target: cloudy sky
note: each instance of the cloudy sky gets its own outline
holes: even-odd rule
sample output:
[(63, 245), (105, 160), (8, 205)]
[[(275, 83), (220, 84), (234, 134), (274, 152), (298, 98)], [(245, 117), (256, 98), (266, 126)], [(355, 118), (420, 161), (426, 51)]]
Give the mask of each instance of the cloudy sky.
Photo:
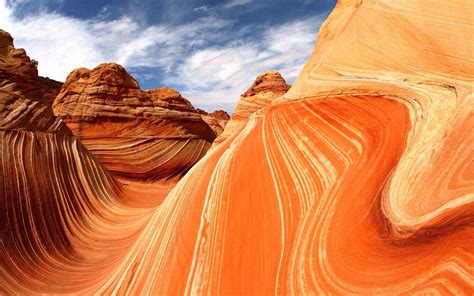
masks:
[(124, 65), (139, 82), (143, 89), (170, 86), (178, 90), (196, 106), (208, 110), (223, 109), (231, 113), (240, 96), (252, 83), (256, 75), (271, 69), (279, 70), (288, 82), (292, 82), (311, 52), (319, 27), (335, 4), (335, 0), (230, 0), (224, 1), (206, 0), (0, 0), (0, 28), (10, 32), (15, 39), (15, 46), (25, 48), (30, 57), (39, 61), (39, 70), (41, 75), (64, 81), (70, 71), (78, 67), (92, 68), (103, 62), (114, 61)]

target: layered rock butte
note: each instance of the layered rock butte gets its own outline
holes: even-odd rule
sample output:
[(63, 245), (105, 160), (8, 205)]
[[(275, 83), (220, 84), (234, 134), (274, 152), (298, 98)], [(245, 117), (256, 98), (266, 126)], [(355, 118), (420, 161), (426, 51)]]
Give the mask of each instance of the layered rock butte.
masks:
[(83, 68), (74, 70), (67, 78), (61, 91), (54, 101), (53, 108), (55, 115), (63, 119), (73, 133), (105, 166), (113, 174), (120, 177), (143, 180), (162, 180), (175, 181), (182, 177), (206, 152), (226, 121), (211, 114), (201, 115), (191, 104), (176, 91), (167, 87), (144, 91), (141, 90), (136, 80), (128, 74), (126, 70), (118, 64), (102, 64), (91, 70)]
[[(470, 1), (350, 1), (340, 1), (322, 26), (312, 55), (289, 91), (252, 115), (243, 130), (234, 134), (213, 149), (182, 178), (160, 206), (130, 209), (113, 206), (123, 197), (113, 189), (105, 171), (81, 183), (90, 168), (101, 168), (100, 163), (81, 160), (82, 150), (67, 155), (49, 154), (55, 147), (35, 151), (46, 159), (53, 158), (54, 180), (78, 176), (69, 187), (60, 182), (45, 183), (34, 179), (36, 163), (25, 157), (1, 158), (4, 171), (14, 162), (21, 167), (1, 177), (8, 196), (16, 195), (22, 202), (2, 197), (2, 225), (9, 225), (2, 233), (2, 289), (5, 293), (156, 294), (433, 294), (469, 295), (473, 292), (474, 198), (473, 152), (474, 134), (473, 53), (474, 27)], [(9, 137), (1, 141), (14, 153), (27, 153), (33, 146)], [(32, 203), (30, 198), (46, 185), (50, 187), (48, 202)], [(60, 211), (59, 221), (40, 214), (46, 205)], [(83, 195), (80, 200), (66, 194), (61, 187)], [(47, 232), (53, 222), (57, 225), (58, 233)], [(48, 166), (43, 164), (41, 173), (49, 174)]]
[(210, 113), (207, 112), (201, 109), (197, 108), (196, 112), (202, 115), (202, 119), (209, 125), (214, 132), (217, 138), (222, 132), (223, 132), (230, 118), (229, 114), (223, 110), (216, 110)]

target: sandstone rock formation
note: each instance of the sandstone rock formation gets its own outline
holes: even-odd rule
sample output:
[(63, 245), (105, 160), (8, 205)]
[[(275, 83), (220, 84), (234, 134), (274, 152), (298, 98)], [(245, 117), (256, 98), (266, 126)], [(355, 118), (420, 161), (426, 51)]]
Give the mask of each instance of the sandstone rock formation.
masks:
[(94, 155), (114, 174), (122, 177), (145, 180), (155, 179), (166, 180), (175, 180), (180, 178), (204, 155), (217, 135), (196, 111), (192, 104), (176, 91), (167, 87), (144, 91), (140, 89), (136, 80), (120, 65), (110, 63), (100, 65), (91, 70), (83, 68), (74, 70), (68, 77), (54, 103), (53, 108), (56, 115), (64, 120), (69, 128)]
[(274, 100), (285, 94), (289, 90), (290, 86), (285, 81), (281, 74), (272, 70), (257, 76), (252, 86), (242, 95), (230, 120), (226, 125), (224, 130), (214, 142), (214, 145), (220, 144), (230, 137), (234, 134), (240, 132), (246, 125), (250, 116), (256, 112), (269, 104)]
[[(166, 199), (166, 206), (158, 209), (150, 226), (119, 269), (110, 276), (99, 291), (104, 294), (124, 288), (128, 293), (243, 294), (439, 294), (470, 295), (473, 290), (472, 266), (474, 181), (472, 177), (473, 141), (473, 67), (472, 45), (474, 26), (467, 11), (470, 1), (407, 1), (402, 4), (393, 1), (341, 1), (321, 28), (315, 50), (291, 89), (287, 94), (251, 116), (245, 128), (215, 148), (182, 179)], [(133, 273), (133, 279), (123, 277)]]
[[(345, 0), (339, 2), (321, 29), (315, 50), (289, 92), (252, 115), (242, 131), (235, 133), (208, 153), (182, 178), (160, 206), (134, 209), (115, 205), (132, 192), (117, 191), (103, 170), (95, 170), (94, 157), (79, 158), (79, 147), (61, 155), (48, 154), (50, 158), (40, 168), (57, 167), (47, 180), (34, 178), (40, 174), (28, 158), (18, 156), (1, 158), (11, 173), (0, 175), (9, 192), (2, 202), (2, 225), (9, 225), (2, 233), (1, 256), (1, 291), (10, 294), (53, 293), (98, 294), (308, 294), (419, 295), (430, 294), (471, 295), (473, 290), (474, 200), (473, 154), (474, 60), (472, 53), (474, 26), (468, 0), (438, 1)], [(38, 146), (18, 139), (10, 142), (16, 145), (12, 153), (25, 153)], [(36, 215), (37, 211), (47, 213), (50, 208), (58, 211), (55, 217)], [(36, 160), (54, 148), (35, 149)], [(62, 179), (72, 175), (80, 179), (65, 184)], [(30, 199), (34, 196), (48, 195), (54, 199)], [(71, 198), (64, 193), (65, 187), (75, 193)]]
[[(132, 243), (126, 241), (137, 235), (137, 229), (127, 230), (127, 225), (133, 220), (124, 220), (136, 209), (120, 206), (119, 200), (127, 199), (126, 191), (120, 189), (111, 176), (91, 154), (77, 140), (62, 121), (54, 116), (51, 105), (61, 86), (58, 82), (38, 76), (37, 69), (23, 49), (15, 49), (10, 34), (0, 30), (0, 218), (1, 229), (0, 258), (0, 294), (30, 294), (45, 291), (49, 285), (52, 291), (73, 282), (90, 284), (100, 266), (109, 266), (120, 253), (110, 254), (113, 249), (122, 250)], [(147, 217), (144, 209), (142, 218), (136, 218), (137, 222)]]
[(209, 125), (214, 132), (215, 136), (218, 137), (224, 130), (226, 125), (230, 118), (230, 117), (227, 112), (226, 112), (222, 110), (216, 110), (210, 113), (208, 113), (202, 109), (196, 108), (197, 113), (198, 113), (202, 115), (202, 119)]
[(6, 32), (0, 29), (0, 128), (4, 129), (11, 128), (26, 130), (51, 131), (55, 131), (64, 130), (64, 126), (60, 125), (58, 120), (53, 115), (50, 107), (54, 98), (58, 93), (62, 83), (38, 76), (38, 70), (27, 55), (24, 49), (16, 49), (13, 44), (13, 38)]

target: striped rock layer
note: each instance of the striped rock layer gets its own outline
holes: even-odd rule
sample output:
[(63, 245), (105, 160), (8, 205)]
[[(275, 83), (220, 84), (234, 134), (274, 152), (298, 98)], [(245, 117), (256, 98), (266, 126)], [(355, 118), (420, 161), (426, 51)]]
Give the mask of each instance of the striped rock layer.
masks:
[(141, 90), (135, 79), (128, 74), (124, 68), (116, 64), (110, 63), (100, 65), (91, 70), (83, 68), (74, 70), (68, 77), (53, 106), (54, 114), (64, 120), (73, 133), (114, 175), (127, 178), (143, 180), (176, 180), (182, 177), (208, 150), (216, 134), (191, 104), (176, 91), (167, 87), (145, 91)]
[[(75, 282), (89, 285), (96, 277), (97, 271), (111, 265), (124, 250), (139, 228), (128, 228), (129, 218), (137, 210), (120, 204), (127, 198), (127, 191), (122, 190), (112, 177), (73, 135), (61, 119), (54, 116), (51, 105), (61, 87), (60, 83), (39, 76), (36, 68), (24, 50), (14, 48), (12, 36), (0, 29), (0, 222), (1, 226), (0, 257), (0, 294), (31, 294), (46, 291), (48, 285), (52, 292)], [(135, 220), (140, 224), (140, 214)]]
[(215, 146), (223, 142), (234, 134), (240, 132), (246, 125), (250, 116), (254, 113), (271, 103), (274, 100), (282, 96), (288, 91), (290, 87), (281, 75), (281, 74), (276, 71), (271, 70), (257, 76), (253, 84), (241, 97), (233, 113), (231, 118), (227, 123), (224, 130), (215, 140), (213, 144)]
[[(137, 188), (136, 183), (116, 179), (74, 135), (62, 119), (53, 114), (52, 103), (61, 88), (61, 83), (38, 76), (37, 69), (24, 50), (13, 48), (13, 38), (7, 33), (0, 30), (0, 223), (2, 227), (0, 245), (0, 294), (12, 294), (29, 295), (41, 293), (77, 293), (77, 287), (91, 287), (99, 283), (115, 269), (141, 233), (157, 207), (172, 187), (156, 182), (152, 184), (143, 183)], [(155, 95), (166, 97), (173, 108), (192, 109), (187, 101), (182, 99), (175, 91), (165, 89)], [(210, 128), (206, 125), (204, 131), (209, 132)], [(111, 75), (108, 79), (114, 79), (118, 76)], [(185, 127), (181, 127), (185, 135)]]
[[(11, 226), (5, 233), (14, 238), (7, 245), (2, 237), (2, 250), (16, 250), (2, 256), (1, 283), (5, 293), (148, 294), (160, 295), (187, 294), (390, 294), (422, 295), (427, 294), (470, 295), (473, 290), (474, 243), (473, 106), (473, 54), (474, 27), (469, 0), (439, 1), (362, 1), (339, 1), (319, 33), (315, 50), (289, 92), (252, 115), (244, 128), (213, 149), (187, 173), (159, 206), (128, 208), (116, 205), (120, 199), (133, 193), (116, 190), (105, 175), (89, 175), (101, 171), (94, 162), (78, 157), (80, 148), (72, 149), (69, 155), (51, 154), (52, 172), (50, 190), (57, 197), (44, 205), (23, 197), (33, 194), (26, 186), (40, 188), (42, 183), (33, 178), (41, 173), (32, 171), (31, 158), (15, 157), (26, 169), (2, 178), (16, 182), (8, 188), (22, 199), (23, 211), (12, 209), (4, 218)], [(45, 209), (46, 204), (56, 207), (63, 216), (54, 222), (69, 240), (59, 240), (44, 228), (53, 222), (34, 214)], [(16, 140), (16, 153), (35, 147)], [(71, 183), (60, 182), (69, 174), (82, 178)], [(69, 188), (78, 195), (66, 195), (57, 188)], [(149, 196), (158, 194), (157, 188), (150, 187)]]
[(20, 130), (57, 131), (62, 130), (66, 130), (52, 114), (51, 105), (55, 97), (58, 93), (61, 87), (61, 83), (45, 78), (38, 76), (38, 70), (26, 54), (25, 50), (21, 49), (16, 49), (13, 44), (13, 38), (6, 32), (0, 29), (0, 129), (8, 129), (12, 128)]

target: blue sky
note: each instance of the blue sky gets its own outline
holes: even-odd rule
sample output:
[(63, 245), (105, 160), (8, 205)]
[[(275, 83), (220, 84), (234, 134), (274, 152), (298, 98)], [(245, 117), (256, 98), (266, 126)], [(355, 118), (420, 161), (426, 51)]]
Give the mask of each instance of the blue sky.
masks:
[(196, 106), (208, 110), (223, 109), (231, 113), (240, 96), (251, 84), (256, 75), (271, 69), (279, 70), (288, 82), (292, 82), (311, 53), (319, 27), (335, 4), (335, 0), (230, 0), (226, 1), (196, 0), (96, 0), (92, 1), (76, 0), (0, 0), (0, 28), (8, 31), (15, 37), (15, 46), (25, 48), (30, 56), (39, 61), (39, 70), (41, 75), (64, 81), (70, 71), (78, 67), (92, 68), (103, 62), (113, 61), (124, 65), (139, 82), (143, 90), (169, 85), (178, 90)]

